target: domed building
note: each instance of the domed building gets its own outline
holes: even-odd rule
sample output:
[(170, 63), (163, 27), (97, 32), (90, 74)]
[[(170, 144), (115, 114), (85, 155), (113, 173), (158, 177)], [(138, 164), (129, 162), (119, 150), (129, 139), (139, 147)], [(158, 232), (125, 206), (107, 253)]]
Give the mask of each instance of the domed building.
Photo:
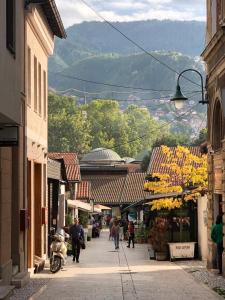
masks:
[(102, 148), (97, 148), (92, 150), (82, 158), (80, 164), (83, 165), (110, 165), (108, 166), (119, 164), (123, 164), (124, 162), (124, 160), (114, 151), (110, 149)]

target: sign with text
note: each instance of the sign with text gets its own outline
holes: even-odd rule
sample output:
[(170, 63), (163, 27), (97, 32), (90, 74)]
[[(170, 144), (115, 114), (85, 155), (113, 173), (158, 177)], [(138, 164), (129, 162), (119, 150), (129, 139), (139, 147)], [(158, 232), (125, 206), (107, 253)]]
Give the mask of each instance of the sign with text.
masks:
[(11, 126), (1, 125), (0, 123), (0, 145), (1, 147), (5, 147), (18, 146), (18, 126)]
[(181, 243), (177, 242), (179, 243), (167, 243), (169, 244), (170, 256), (171, 259), (178, 258), (193, 258), (194, 256), (195, 242), (191, 242)]

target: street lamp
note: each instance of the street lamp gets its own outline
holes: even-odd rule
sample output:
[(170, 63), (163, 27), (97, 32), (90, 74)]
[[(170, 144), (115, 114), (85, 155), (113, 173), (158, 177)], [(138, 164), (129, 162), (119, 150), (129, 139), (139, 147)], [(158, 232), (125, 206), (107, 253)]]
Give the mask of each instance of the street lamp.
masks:
[(202, 104), (208, 104), (208, 100), (206, 99), (205, 99), (204, 95), (203, 82), (203, 78), (200, 72), (194, 69), (187, 69), (183, 71), (179, 74), (179, 75), (177, 79), (177, 83), (176, 90), (174, 97), (169, 100), (172, 101), (173, 101), (177, 109), (182, 109), (186, 100), (188, 100), (188, 98), (183, 95), (181, 91), (180, 85), (179, 84), (179, 80), (182, 75), (183, 74), (188, 71), (196, 72), (200, 77), (201, 81), (201, 86), (202, 100), (198, 102)]

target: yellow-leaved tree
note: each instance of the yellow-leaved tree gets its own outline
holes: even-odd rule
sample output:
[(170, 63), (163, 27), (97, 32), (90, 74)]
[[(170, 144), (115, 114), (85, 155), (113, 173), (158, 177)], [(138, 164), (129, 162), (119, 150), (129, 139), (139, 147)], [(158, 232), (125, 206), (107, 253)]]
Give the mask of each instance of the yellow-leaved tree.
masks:
[(189, 147), (179, 146), (171, 148), (165, 146), (161, 146), (161, 153), (163, 158), (159, 168), (161, 172), (150, 174), (146, 179), (145, 186), (145, 190), (153, 194), (162, 194), (162, 198), (150, 201), (151, 210), (155, 210), (180, 208), (186, 201), (195, 201), (207, 190), (207, 181), (208, 177), (207, 170), (207, 155), (200, 155), (193, 154)]

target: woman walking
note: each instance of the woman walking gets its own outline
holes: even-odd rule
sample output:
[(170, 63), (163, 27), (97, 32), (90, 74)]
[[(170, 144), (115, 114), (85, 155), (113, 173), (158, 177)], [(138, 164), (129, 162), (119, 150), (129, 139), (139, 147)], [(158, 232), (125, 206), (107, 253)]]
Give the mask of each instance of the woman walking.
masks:
[(119, 222), (116, 220), (115, 220), (111, 230), (112, 236), (114, 240), (115, 245), (115, 249), (119, 249), (119, 235), (120, 229)]

